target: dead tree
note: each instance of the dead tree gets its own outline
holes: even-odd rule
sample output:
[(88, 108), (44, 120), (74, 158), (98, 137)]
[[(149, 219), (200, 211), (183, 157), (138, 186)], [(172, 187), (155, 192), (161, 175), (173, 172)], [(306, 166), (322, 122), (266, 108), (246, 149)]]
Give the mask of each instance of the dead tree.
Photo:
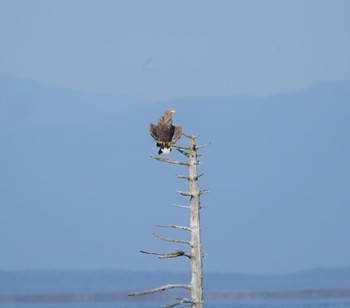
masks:
[(177, 175), (178, 178), (188, 180), (189, 184), (189, 192), (177, 190), (177, 192), (184, 196), (189, 197), (189, 205), (176, 205), (177, 207), (190, 209), (190, 226), (170, 225), (159, 227), (173, 228), (183, 230), (190, 232), (190, 241), (184, 240), (166, 238), (154, 232), (153, 235), (162, 240), (170, 242), (187, 244), (190, 247), (189, 252), (179, 250), (168, 253), (163, 253), (144, 251), (139, 251), (142, 253), (156, 255), (160, 258), (165, 258), (186, 257), (190, 260), (191, 270), (191, 282), (186, 284), (169, 284), (153, 289), (137, 292), (129, 293), (129, 296), (137, 296), (155, 293), (161, 291), (178, 288), (188, 289), (191, 293), (191, 298), (177, 298), (177, 302), (169, 306), (162, 306), (163, 308), (174, 307), (178, 305), (190, 305), (194, 308), (203, 308), (203, 282), (202, 261), (203, 255), (201, 247), (200, 208), (201, 210), (200, 200), (200, 196), (208, 192), (208, 190), (199, 190), (198, 178), (202, 175), (198, 175), (198, 166), (199, 164), (197, 151), (207, 145), (197, 146), (195, 143), (196, 136), (182, 134), (189, 139), (189, 146), (173, 145), (179, 152), (188, 158), (188, 162), (150, 156), (159, 161), (174, 164), (188, 166), (189, 170), (189, 175)]

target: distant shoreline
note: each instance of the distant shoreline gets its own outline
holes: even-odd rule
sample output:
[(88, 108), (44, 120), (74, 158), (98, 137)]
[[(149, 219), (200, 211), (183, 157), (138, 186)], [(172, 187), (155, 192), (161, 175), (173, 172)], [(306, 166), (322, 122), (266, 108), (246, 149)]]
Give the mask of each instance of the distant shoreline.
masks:
[[(143, 296), (138, 298), (133, 297), (133, 298), (127, 296), (128, 291), (120, 291), (116, 292), (92, 293), (52, 293), (30, 294), (0, 294), (0, 304), (21, 303), (84, 303), (102, 302), (106, 303), (121, 302), (154, 302), (166, 299), (172, 298), (178, 294), (177, 293), (171, 292), (158, 295)], [(278, 300), (282, 299), (291, 300), (302, 300), (339, 299), (350, 299), (350, 289), (306, 289), (302, 290), (288, 290), (242, 291), (211, 291), (205, 293), (205, 300)]]

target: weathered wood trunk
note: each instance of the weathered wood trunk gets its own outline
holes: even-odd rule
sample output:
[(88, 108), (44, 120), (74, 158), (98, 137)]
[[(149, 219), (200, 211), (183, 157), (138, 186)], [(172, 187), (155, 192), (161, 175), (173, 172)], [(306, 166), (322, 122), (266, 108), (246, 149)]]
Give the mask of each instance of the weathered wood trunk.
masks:
[(158, 161), (188, 166), (189, 172), (188, 176), (178, 176), (178, 178), (189, 180), (189, 192), (177, 191), (184, 196), (189, 197), (189, 205), (178, 205), (178, 207), (190, 209), (190, 226), (168, 225), (170, 226), (159, 226), (189, 231), (190, 233), (190, 240), (171, 239), (165, 238), (153, 232), (154, 235), (160, 239), (166, 241), (187, 244), (190, 248), (190, 253), (180, 250), (168, 253), (164, 253), (141, 251), (143, 253), (156, 255), (160, 258), (171, 258), (184, 256), (189, 258), (191, 266), (191, 282), (188, 284), (170, 284), (153, 289), (144, 291), (130, 293), (129, 296), (136, 296), (148, 294), (175, 288), (182, 288), (190, 290), (191, 294), (191, 299), (185, 298), (181, 298), (175, 303), (169, 306), (161, 306), (165, 308), (174, 307), (178, 305), (190, 305), (194, 308), (203, 308), (203, 271), (202, 260), (203, 256), (201, 244), (200, 209), (201, 211), (200, 199), (201, 195), (208, 192), (208, 190), (200, 190), (198, 182), (200, 175), (198, 175), (198, 157), (197, 150), (205, 146), (196, 146), (195, 141), (195, 136), (182, 134), (189, 139), (189, 146), (173, 145), (180, 153), (190, 159), (186, 162), (151, 156)]
[(190, 243), (191, 249), (191, 259), (190, 257), (192, 275), (191, 284), (191, 295), (193, 303), (191, 307), (200, 308), (203, 306), (203, 285), (202, 262), (201, 236), (200, 221), (200, 193), (198, 182), (198, 174), (197, 167), (198, 165), (197, 152), (195, 144), (195, 140), (192, 136), (190, 139), (190, 160), (189, 171), (190, 201), (190, 219), (191, 239)]

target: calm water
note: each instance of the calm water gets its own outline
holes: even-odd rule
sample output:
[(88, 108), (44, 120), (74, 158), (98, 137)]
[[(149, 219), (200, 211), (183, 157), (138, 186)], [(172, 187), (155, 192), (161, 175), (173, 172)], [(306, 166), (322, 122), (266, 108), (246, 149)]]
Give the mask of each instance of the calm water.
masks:
[[(230, 302), (228, 301), (207, 301), (204, 308), (277, 308), (350, 308), (350, 299), (347, 300), (287, 300), (283, 301), (277, 300), (252, 300)], [(109, 304), (101, 303), (80, 303), (78, 304), (6, 304), (0, 305), (0, 307), (13, 308), (155, 308), (159, 308), (161, 305), (166, 303), (124, 304), (108, 303)], [(186, 306), (177, 306), (181, 308)]]

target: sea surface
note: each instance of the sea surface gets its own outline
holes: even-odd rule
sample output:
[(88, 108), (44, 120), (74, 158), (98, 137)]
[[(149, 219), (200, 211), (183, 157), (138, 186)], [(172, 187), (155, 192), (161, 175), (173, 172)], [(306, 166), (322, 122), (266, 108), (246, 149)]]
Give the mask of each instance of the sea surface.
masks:
[[(350, 308), (350, 299), (344, 300), (333, 300), (328, 300), (255, 300), (233, 301), (207, 301), (204, 307), (207, 308), (278, 308)], [(129, 303), (125, 304), (115, 303), (76, 303), (48, 304), (44, 303), (40, 304), (0, 304), (0, 307), (13, 308), (150, 308), (161, 307), (161, 305), (166, 304), (170, 305), (170, 303), (156, 303)], [(186, 307), (184, 306), (176, 306), (179, 307)]]

